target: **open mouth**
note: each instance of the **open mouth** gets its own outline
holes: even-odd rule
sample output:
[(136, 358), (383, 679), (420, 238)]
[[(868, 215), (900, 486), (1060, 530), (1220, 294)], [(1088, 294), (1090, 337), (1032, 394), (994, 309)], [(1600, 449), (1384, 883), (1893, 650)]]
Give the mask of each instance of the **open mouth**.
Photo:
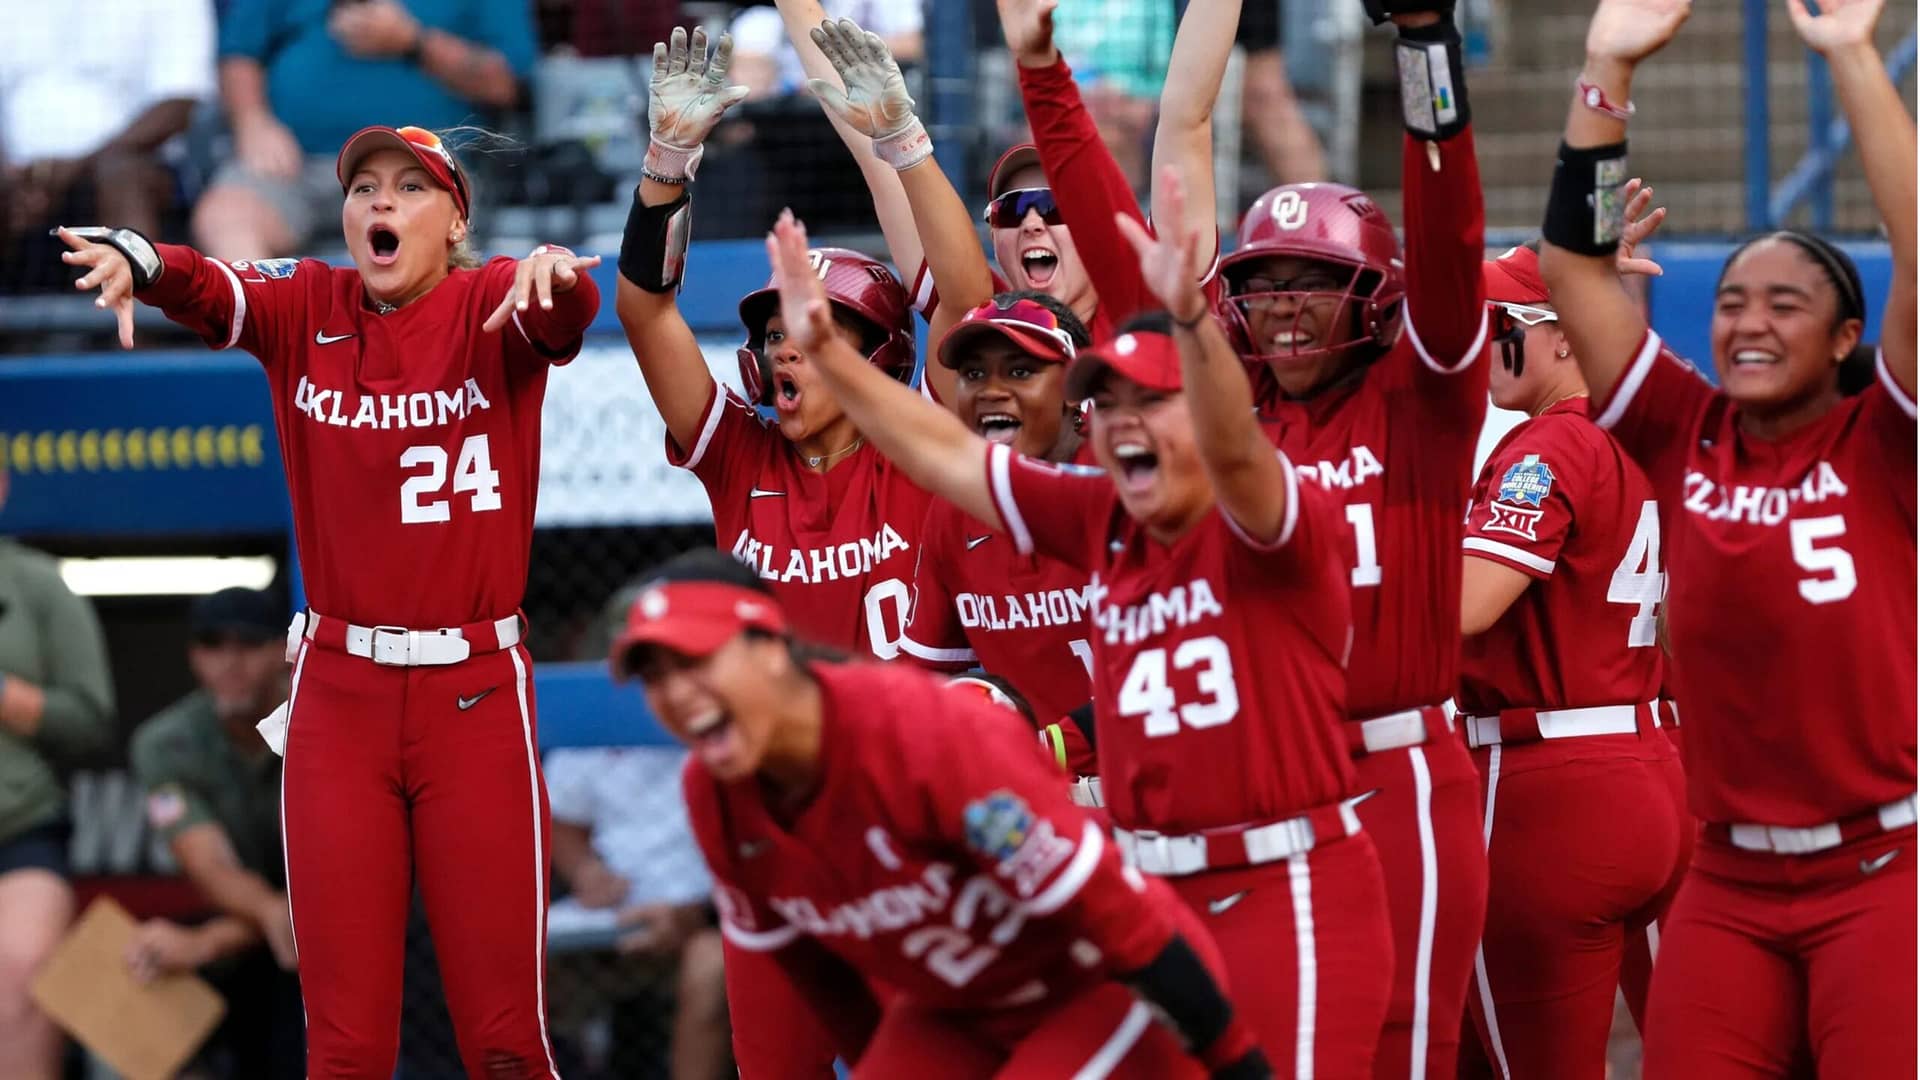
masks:
[(990, 443), (1009, 445), (1013, 443), (1023, 426), (1022, 421), (1014, 415), (1003, 412), (989, 412), (980, 414), (975, 418), (975, 427), (977, 432)]
[(1268, 353), (1283, 354), (1297, 352), (1315, 347), (1315, 336), (1311, 333), (1294, 327), (1271, 335), (1268, 340)]
[(1124, 491), (1139, 493), (1151, 487), (1157, 474), (1158, 456), (1143, 444), (1135, 442), (1124, 442), (1113, 446), (1113, 455), (1118, 466), (1120, 487)]
[(397, 251), (400, 244), (400, 237), (388, 226), (377, 224), (370, 227), (368, 231), (368, 239), (372, 261), (381, 266), (392, 265), (397, 259)]
[(735, 749), (733, 736), (735, 730), (731, 715), (721, 710), (715, 709), (688, 722), (685, 727), (687, 739), (692, 749), (709, 768), (724, 765)]
[(1776, 365), (1782, 362), (1783, 358), (1780, 354), (1763, 349), (1742, 349), (1734, 352), (1731, 360), (1734, 368), (1756, 368)]
[(1020, 258), (1022, 269), (1032, 288), (1044, 289), (1053, 279), (1057, 271), (1059, 262), (1058, 254), (1049, 248), (1033, 246), (1023, 249)]
[(789, 414), (797, 412), (800, 403), (801, 389), (796, 379), (789, 372), (777, 371), (774, 375), (774, 403), (779, 412)]

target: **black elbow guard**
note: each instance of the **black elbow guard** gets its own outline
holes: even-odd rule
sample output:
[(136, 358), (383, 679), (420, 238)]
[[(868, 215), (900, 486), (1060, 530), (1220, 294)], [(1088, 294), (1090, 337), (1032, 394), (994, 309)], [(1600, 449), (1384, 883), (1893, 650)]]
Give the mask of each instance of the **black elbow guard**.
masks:
[(1625, 203), (1623, 192), (1628, 177), (1627, 142), (1576, 150), (1562, 142), (1552, 179), (1542, 231), (1543, 239), (1557, 247), (1583, 256), (1610, 256), (1616, 252), (1624, 225)]
[(1404, 126), (1414, 137), (1431, 141), (1448, 139), (1467, 127), (1471, 120), (1462, 55), (1462, 37), (1450, 17), (1422, 27), (1403, 28), (1396, 44), (1395, 56), (1401, 91)]
[(691, 193), (684, 190), (673, 202), (658, 206), (644, 205), (637, 190), (624, 232), (617, 266), (622, 277), (650, 293), (663, 294), (676, 291), (681, 287), (691, 227)]
[(1094, 704), (1090, 701), (1066, 713), (1066, 719), (1070, 721), (1080, 733), (1090, 749), (1097, 749), (1094, 716)]

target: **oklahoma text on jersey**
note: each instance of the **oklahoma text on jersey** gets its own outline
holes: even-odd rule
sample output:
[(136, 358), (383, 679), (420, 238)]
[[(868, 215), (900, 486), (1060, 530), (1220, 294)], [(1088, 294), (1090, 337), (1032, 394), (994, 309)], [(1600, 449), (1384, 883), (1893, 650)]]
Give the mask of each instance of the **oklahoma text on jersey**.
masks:
[(352, 405), (346, 405), (348, 391), (315, 387), (305, 375), (296, 384), (294, 407), (316, 422), (352, 428), (372, 427), (381, 430), (434, 427), (465, 419), (470, 412), (491, 408), (491, 403), (472, 377), (465, 379), (463, 386), (450, 392), (440, 390), (402, 394), (363, 394), (354, 396)]
[(884, 523), (872, 537), (823, 548), (788, 548), (783, 557), (778, 546), (752, 537), (750, 529), (742, 529), (730, 549), (736, 559), (757, 570), (762, 578), (780, 582), (814, 583), (859, 578), (867, 575), (894, 553), (908, 550), (909, 545), (891, 524)]

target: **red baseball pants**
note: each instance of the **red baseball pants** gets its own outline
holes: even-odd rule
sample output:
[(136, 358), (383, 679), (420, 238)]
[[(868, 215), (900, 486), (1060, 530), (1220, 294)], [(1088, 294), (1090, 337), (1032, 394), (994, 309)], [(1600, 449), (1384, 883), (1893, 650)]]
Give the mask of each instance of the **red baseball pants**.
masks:
[(1165, 879), (1201, 918), (1224, 956), (1233, 1004), (1259, 1040), (1277, 1076), (1312, 1076), (1320, 1080), (1364, 1080), (1373, 1075), (1374, 1051), (1391, 991), (1393, 955), (1387, 899), (1374, 846), (1364, 832), (1314, 847), (1310, 852), (1264, 866)]
[(537, 750), (530, 658), (518, 647), (446, 666), (390, 667), (305, 642), (296, 660), (290, 689), (282, 810), (289, 893), (307, 1021), (308, 1076), (389, 1080), (398, 1051), (404, 941), (411, 885), (418, 879), (464, 1067), (473, 1078), (557, 1077), (546, 1035), (544, 989), (549, 816)]
[(1386, 1080), (1450, 1080), (1454, 1077), (1469, 979), (1487, 904), (1487, 865), (1479, 803), (1479, 777), (1462, 741), (1441, 737), (1419, 746), (1355, 756), (1356, 790), (1377, 792), (1355, 808), (1378, 853), (1386, 886), (1396, 962), (1390, 1002), (1375, 1058), (1374, 1076)]
[(1911, 1079), (1916, 1073), (1916, 829), (1909, 825), (1806, 856), (1743, 851), (1703, 834), (1664, 929), (1649, 1001), (1644, 1067), (1646, 1080), (1701, 1080), (1786, 1076), (1809, 1059), (1822, 1077)]
[(728, 941), (724, 947), (725, 978), (735, 1064), (742, 1080), (834, 1080), (836, 1052), (832, 1038), (811, 1007), (770, 953), (740, 949)]
[(1667, 907), (1679, 886), (1692, 842), (1691, 822), (1685, 815), (1684, 777), (1666, 736), (1650, 730), (1647, 735), (1609, 735), (1483, 748), (1472, 754), (1482, 774), (1489, 867), (1487, 917), (1468, 1006), (1478, 1037), (1463, 1045), (1459, 1076), (1509, 1080), (1603, 1080), (1615, 993), (1628, 949)]

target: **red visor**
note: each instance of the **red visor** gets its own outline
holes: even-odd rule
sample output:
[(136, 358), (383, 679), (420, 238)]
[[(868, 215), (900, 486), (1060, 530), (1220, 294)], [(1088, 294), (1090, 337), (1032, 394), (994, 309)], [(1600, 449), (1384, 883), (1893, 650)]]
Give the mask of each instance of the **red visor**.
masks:
[(1060, 324), (1056, 313), (1031, 300), (1021, 299), (1005, 305), (992, 300), (971, 310), (943, 337), (938, 350), (939, 363), (949, 368), (958, 368), (967, 345), (988, 336), (997, 336), (1010, 342), (1024, 354), (1044, 362), (1065, 363), (1072, 361), (1076, 354), (1072, 337)]
[(1534, 305), (1550, 303), (1549, 292), (1540, 273), (1537, 253), (1525, 247), (1513, 247), (1497, 258), (1483, 262), (1483, 273), (1487, 302)]
[(755, 628), (777, 636), (787, 633), (787, 622), (771, 596), (741, 586), (711, 581), (663, 582), (644, 591), (630, 608), (626, 625), (614, 645), (611, 658), (616, 678), (631, 677), (626, 658), (635, 646), (663, 646), (688, 657), (705, 657), (743, 630)]
[(989, 200), (996, 198), (1011, 186), (1011, 178), (1023, 169), (1042, 164), (1036, 144), (1026, 143), (1014, 146), (1003, 153), (990, 171), (988, 194)]
[(1147, 331), (1137, 331), (1121, 335), (1113, 340), (1081, 354), (1068, 369), (1066, 380), (1066, 394), (1069, 400), (1080, 400), (1089, 396), (1104, 372), (1109, 370), (1147, 389), (1165, 392), (1179, 391), (1182, 385), (1180, 355), (1177, 346), (1171, 336)]
[(336, 173), (345, 193), (354, 173), (368, 155), (382, 149), (399, 149), (410, 153), (436, 183), (451, 194), (461, 219), (468, 219), (470, 210), (469, 190), (463, 171), (436, 133), (422, 128), (410, 126), (396, 128), (372, 125), (357, 132), (344, 143), (337, 160)]

